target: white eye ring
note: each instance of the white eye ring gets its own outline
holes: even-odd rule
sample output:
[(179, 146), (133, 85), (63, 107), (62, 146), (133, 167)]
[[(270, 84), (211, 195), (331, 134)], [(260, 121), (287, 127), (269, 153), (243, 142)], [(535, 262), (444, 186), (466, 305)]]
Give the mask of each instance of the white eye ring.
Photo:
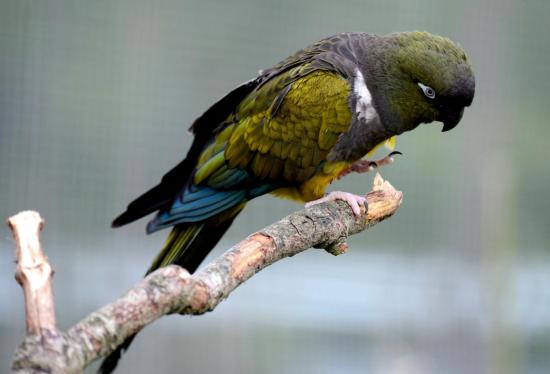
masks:
[(422, 90), (426, 97), (427, 97), (430, 99), (434, 99), (436, 95), (435, 90), (430, 87), (419, 82), (418, 85)]

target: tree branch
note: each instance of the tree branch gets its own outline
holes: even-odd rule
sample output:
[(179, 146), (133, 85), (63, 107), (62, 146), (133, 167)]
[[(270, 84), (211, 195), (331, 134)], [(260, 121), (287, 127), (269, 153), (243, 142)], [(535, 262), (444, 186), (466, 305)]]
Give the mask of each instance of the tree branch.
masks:
[(316, 205), (290, 215), (241, 241), (201, 270), (191, 275), (183, 268), (173, 265), (159, 269), (149, 275), (122, 297), (88, 316), (65, 332), (58, 331), (55, 322), (53, 295), (51, 289), (52, 270), (41, 250), (38, 235), (44, 223), (37, 212), (22, 212), (7, 220), (13, 232), (17, 247), (17, 268), (16, 277), (24, 289), (27, 321), (27, 335), (16, 351), (12, 367), (13, 371), (30, 373), (47, 372), (57, 373), (80, 372), (93, 361), (110, 353), (127, 338), (163, 315), (174, 313), (199, 315), (212, 310), (237, 287), (258, 272), (280, 259), (294, 255), (311, 247), (322, 248), (335, 255), (344, 253), (347, 249), (346, 238), (361, 231), (393, 215), (401, 204), (402, 194), (376, 174), (373, 189), (367, 196), (368, 212), (360, 217), (355, 217), (347, 203), (339, 201)]
[(42, 251), (39, 240), (39, 234), (45, 223), (38, 213), (30, 211), (25, 211), (8, 219), (8, 223), (13, 233), (15, 239), (17, 264), (15, 276), (18, 283), (22, 286), (25, 300), (26, 328), (27, 334), (41, 335), (41, 329), (47, 329), (51, 330), (56, 328), (55, 314), (51, 281), (53, 270), (48, 262), (47, 258)]

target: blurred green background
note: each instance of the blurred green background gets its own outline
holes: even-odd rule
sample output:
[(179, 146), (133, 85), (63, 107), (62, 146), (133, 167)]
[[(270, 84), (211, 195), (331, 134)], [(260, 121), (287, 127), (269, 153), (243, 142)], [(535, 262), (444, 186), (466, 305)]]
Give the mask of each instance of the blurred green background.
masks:
[[(119, 373), (177, 372), (188, 373), (500, 373), (549, 373), (550, 369), (550, 232), (548, 225), (550, 170), (548, 163), (550, 67), (550, 2), (546, 0), (291, 1), (221, 0), (151, 1), (0, 1), (0, 219), (24, 209), (38, 209), (47, 222), (42, 241), (55, 271), (55, 290), (59, 325), (65, 329), (92, 311), (120, 295), (139, 280), (168, 232), (145, 236), (143, 220), (119, 230), (110, 230), (109, 223), (132, 199), (151, 186), (185, 155), (191, 140), (186, 127), (219, 96), (298, 49), (322, 37), (341, 31), (389, 32), (420, 29), (447, 36), (459, 42), (470, 53), (477, 79), (476, 97), (460, 125), (450, 133), (440, 134), (440, 125), (424, 126), (397, 139), (397, 149), (405, 154), (381, 173), (406, 194), (397, 216), (350, 240), (350, 252), (335, 258), (315, 249), (270, 267), (237, 290), (211, 314), (195, 318), (176, 316), (164, 318), (141, 333), (122, 361)], [(13, 241), (7, 227), (0, 227), (0, 372), (8, 371), (12, 353), (24, 335), (23, 296), (14, 280)], [(213, 254), (300, 207), (292, 203), (265, 196), (250, 204)], [(359, 193), (370, 190), (372, 175), (350, 176), (333, 187)]]

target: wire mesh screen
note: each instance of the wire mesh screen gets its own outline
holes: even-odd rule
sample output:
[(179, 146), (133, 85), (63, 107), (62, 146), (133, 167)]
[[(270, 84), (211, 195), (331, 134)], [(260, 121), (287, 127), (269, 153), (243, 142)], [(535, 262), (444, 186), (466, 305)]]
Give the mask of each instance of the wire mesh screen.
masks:
[[(315, 250), (274, 265), (245, 284), (211, 314), (195, 318), (167, 317), (143, 331), (120, 363), (119, 373), (175, 372), (198, 373), (547, 373), (550, 367), (550, 288), (550, 233), (548, 225), (550, 170), (547, 159), (550, 46), (548, 42), (550, 7), (549, 1), (336, 1), (104, 1), (0, 1), (0, 219), (23, 209), (37, 209), (46, 218), (43, 245), (56, 271), (55, 286), (58, 321), (63, 329), (118, 296), (140, 279), (168, 232), (145, 236), (145, 219), (119, 230), (110, 230), (109, 223), (136, 196), (159, 181), (163, 174), (183, 158), (192, 140), (187, 129), (197, 115), (233, 87), (317, 39), (340, 31), (365, 31), (382, 34), (395, 31), (424, 30), (454, 38), (469, 52), (476, 72), (477, 93), (461, 124), (447, 135), (437, 125), (423, 126), (398, 138), (396, 148), (405, 154), (381, 173), (406, 195), (398, 215), (368, 232), (350, 239), (350, 253), (335, 258)], [(22, 294), (13, 279), (12, 238), (4, 226), (0, 242), (0, 372), (8, 372), (11, 355), (24, 333)], [(296, 204), (267, 196), (251, 202), (219, 245), (213, 255), (252, 232), (299, 208)], [(361, 193), (370, 190), (372, 176), (354, 175), (336, 183), (334, 188)]]

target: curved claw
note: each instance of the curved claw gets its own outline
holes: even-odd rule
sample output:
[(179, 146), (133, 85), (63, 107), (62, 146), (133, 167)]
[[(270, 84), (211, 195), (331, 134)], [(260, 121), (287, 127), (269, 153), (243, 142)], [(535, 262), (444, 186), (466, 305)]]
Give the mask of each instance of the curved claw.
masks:
[(394, 162), (394, 157), (392, 156), (398, 155), (402, 155), (402, 152), (398, 151), (393, 151), (383, 158), (378, 160), (373, 161), (365, 160), (360, 160), (351, 165), (348, 169), (341, 173), (339, 177), (346, 175), (350, 172), (365, 173), (379, 168), (382, 166), (390, 164)]

